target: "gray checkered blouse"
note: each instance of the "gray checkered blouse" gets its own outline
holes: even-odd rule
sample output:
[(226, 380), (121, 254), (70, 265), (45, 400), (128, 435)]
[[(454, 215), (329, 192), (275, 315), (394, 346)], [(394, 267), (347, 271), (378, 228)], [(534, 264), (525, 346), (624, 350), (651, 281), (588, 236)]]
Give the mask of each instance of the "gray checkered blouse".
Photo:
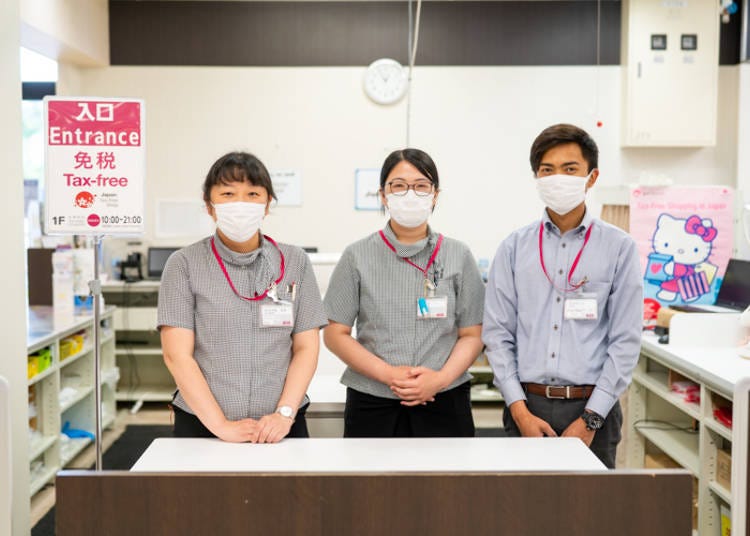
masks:
[[(389, 225), (382, 230), (397, 252), (390, 251), (377, 232), (347, 247), (331, 277), (325, 299), (326, 311), (330, 320), (350, 326), (356, 322), (357, 341), (371, 352), (392, 365), (423, 366), (438, 370), (444, 365), (457, 342), (457, 329), (481, 324), (483, 317), (484, 287), (477, 265), (468, 247), (460, 242), (446, 237), (428, 276), (438, 278), (436, 295), (448, 297), (448, 317), (441, 319), (417, 319), (417, 300), (424, 295), (424, 275), (399, 257), (406, 257), (419, 266), (425, 267), (440, 235), (428, 229), (428, 237), (414, 244), (408, 245), (399, 243)], [(397, 398), (387, 386), (347, 368), (342, 377), (342, 383), (358, 391), (385, 398)], [(451, 389), (469, 380), (471, 376), (465, 372), (446, 389)]]
[[(278, 244), (285, 258), (286, 274), (278, 286), (279, 299), (292, 301), (288, 286), (296, 281), (297, 287), (293, 309), (294, 325), (289, 327), (261, 327), (260, 304), (273, 303), (269, 297), (261, 301), (246, 301), (234, 294), (212, 251), (209, 237), (176, 252), (170, 257), (163, 272), (158, 301), (158, 326), (173, 326), (192, 330), (195, 334), (194, 357), (227, 419), (258, 418), (275, 410), (284, 385), (292, 353), (292, 334), (328, 325), (319, 290), (309, 259), (301, 248), (284, 244)], [(245, 297), (260, 294), (280, 275), (280, 253), (269, 241), (262, 239), (260, 248), (245, 255), (230, 251), (216, 235), (215, 245), (238, 292)], [(179, 393), (174, 402), (177, 407), (192, 412)]]

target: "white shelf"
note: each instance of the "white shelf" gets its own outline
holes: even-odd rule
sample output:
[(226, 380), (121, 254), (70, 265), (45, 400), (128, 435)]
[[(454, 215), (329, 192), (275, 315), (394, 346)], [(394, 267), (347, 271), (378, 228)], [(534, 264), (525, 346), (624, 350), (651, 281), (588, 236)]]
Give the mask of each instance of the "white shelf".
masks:
[(645, 374), (637, 369), (633, 374), (633, 380), (647, 388), (651, 392), (655, 394), (692, 418), (698, 420), (700, 419), (700, 405), (687, 402), (683, 399), (682, 395), (672, 392), (667, 385), (668, 372), (650, 372)]
[(126, 349), (126, 345), (121, 345), (123, 346), (117, 348), (115, 352), (117, 356), (126, 356), (130, 355), (137, 356), (162, 356), (162, 349), (158, 347), (140, 348), (138, 347)]
[(56, 473), (56, 467), (50, 467), (45, 470), (40, 476), (30, 481), (30, 496), (34, 496), (46, 483), (53, 479)]
[(63, 405), (62, 403), (60, 406), (60, 413), (63, 413), (82, 400), (87, 396), (93, 392), (93, 386), (89, 386), (82, 389), (79, 389), (75, 397)]
[(74, 354), (69, 356), (63, 360), (61, 360), (59, 364), (61, 368), (66, 366), (74, 362), (93, 351), (93, 345), (87, 343), (80, 351)]
[[(654, 428), (645, 428), (637, 427), (636, 431), (641, 434), (661, 450), (666, 453), (671, 457), (679, 464), (692, 472), (694, 476), (698, 477), (700, 472), (699, 443), (699, 437), (697, 433), (693, 433), (677, 430), (662, 430)], [(649, 422), (643, 422), (642, 426), (649, 426)], [(652, 424), (656, 426), (659, 424)]]
[(70, 450), (65, 453), (61, 453), (61, 465), (65, 467), (87, 446), (93, 441), (89, 438), (73, 438), (69, 440), (74, 446)]
[(492, 374), (493, 372), (491, 367), (487, 365), (488, 366), (471, 366), (468, 370), (469, 373), (476, 374)]
[(33, 460), (43, 453), (57, 441), (57, 436), (52, 435), (50, 436), (42, 436), (44, 438), (30, 445), (30, 452), (29, 459)]
[(46, 369), (42, 372), (34, 376), (28, 380), (28, 385), (30, 386), (35, 384), (41, 380), (51, 375), (57, 370), (55, 366), (51, 365)]
[(147, 387), (140, 387), (136, 389), (119, 391), (115, 393), (115, 399), (118, 401), (136, 401), (140, 400), (145, 402), (160, 401), (171, 401), (176, 389), (175, 387), (152, 386), (151, 387), (145, 386)]
[(110, 415), (106, 418), (103, 417), (102, 424), (102, 429), (104, 429), (108, 428), (114, 423), (116, 416), (114, 415)]
[(708, 483), (708, 488), (726, 503), (731, 506), (731, 492), (722, 485), (713, 480)]
[(732, 440), (732, 430), (726, 426), (717, 421), (712, 417), (704, 419), (703, 423), (706, 427), (720, 435), (725, 439), (731, 442)]

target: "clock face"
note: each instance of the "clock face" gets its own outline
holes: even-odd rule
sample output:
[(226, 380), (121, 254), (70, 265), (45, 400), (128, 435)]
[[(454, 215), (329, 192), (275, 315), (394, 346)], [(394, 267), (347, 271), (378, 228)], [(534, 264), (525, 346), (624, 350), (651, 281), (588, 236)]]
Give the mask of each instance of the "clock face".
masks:
[(391, 104), (400, 100), (404, 95), (408, 88), (408, 72), (395, 60), (386, 58), (377, 60), (368, 66), (364, 78), (364, 89), (369, 98), (380, 104)]

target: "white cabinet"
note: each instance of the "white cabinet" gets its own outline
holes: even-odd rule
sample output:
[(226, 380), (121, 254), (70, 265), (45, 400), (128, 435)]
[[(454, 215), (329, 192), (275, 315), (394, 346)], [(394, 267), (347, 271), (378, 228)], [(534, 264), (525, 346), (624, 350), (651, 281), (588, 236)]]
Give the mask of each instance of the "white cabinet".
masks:
[(117, 401), (130, 401), (136, 403), (136, 410), (142, 402), (161, 401), (170, 401), (176, 388), (173, 378), (164, 364), (157, 325), (157, 308), (159, 281), (143, 281), (128, 283), (117, 281), (103, 285), (103, 292), (106, 303), (117, 305), (114, 317), (114, 324), (117, 331), (117, 337), (115, 354), (120, 376), (115, 395)]
[(627, 0), (623, 2), (622, 33), (622, 59), (624, 84), (622, 145), (636, 147), (713, 146), (716, 141), (719, 50), (719, 2), (707, 0)]
[[(53, 322), (52, 307), (32, 307), (29, 312), (29, 333), (27, 339), (27, 347), (29, 366), (28, 390), (29, 396), (29, 428), (30, 492), (32, 496), (48, 482), (93, 440), (89, 437), (71, 438), (60, 434), (65, 426), (92, 434), (96, 432), (94, 372), (94, 320), (92, 316), (76, 317), (63, 325)], [(112, 323), (114, 308), (109, 306), (101, 316), (100, 348), (102, 391), (102, 427), (109, 427), (114, 421), (116, 410), (114, 392), (119, 372), (115, 364), (115, 335)]]
[[(626, 429), (630, 435), (625, 443), (628, 467), (643, 467), (645, 454), (662, 452), (693, 474), (697, 481), (698, 503), (698, 534), (719, 534), (721, 522), (720, 508), (732, 506), (731, 486), (727, 481), (726, 465), (731, 458), (732, 442), (732, 429), (722, 422), (718, 408), (732, 406), (734, 384), (748, 374), (748, 363), (739, 357), (734, 346), (721, 346), (719, 334), (736, 324), (738, 315), (717, 315), (712, 319), (701, 314), (692, 313), (673, 316), (671, 330), (675, 329), (675, 319), (683, 320), (687, 331), (706, 333), (714, 342), (705, 346), (691, 342), (664, 345), (658, 344), (653, 334), (644, 335), (640, 359), (629, 391)], [(691, 381), (698, 386), (699, 399), (694, 402), (687, 401), (684, 395), (673, 392), (670, 385), (673, 381)], [(742, 422), (735, 421), (733, 426), (743, 426)], [(723, 320), (723, 326), (718, 325), (718, 320)]]

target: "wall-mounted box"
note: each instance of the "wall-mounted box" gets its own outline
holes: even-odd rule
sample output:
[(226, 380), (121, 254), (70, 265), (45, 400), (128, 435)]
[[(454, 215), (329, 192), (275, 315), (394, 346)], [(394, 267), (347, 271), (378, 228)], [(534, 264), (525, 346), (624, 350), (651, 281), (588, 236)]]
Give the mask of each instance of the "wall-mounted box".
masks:
[(717, 115), (720, 17), (719, 2), (678, 0), (624, 0), (622, 21), (623, 109), (622, 146), (627, 147), (694, 147), (715, 145)]

